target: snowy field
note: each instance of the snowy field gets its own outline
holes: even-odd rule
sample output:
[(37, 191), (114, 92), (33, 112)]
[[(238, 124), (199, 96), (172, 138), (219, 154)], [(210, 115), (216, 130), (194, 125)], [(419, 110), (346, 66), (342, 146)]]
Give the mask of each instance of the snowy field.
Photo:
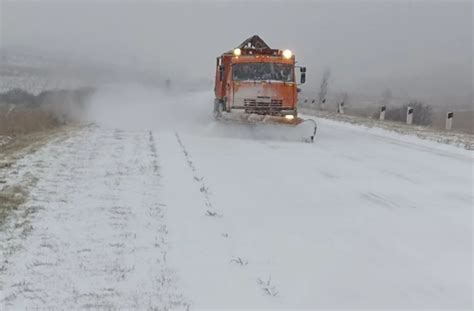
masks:
[(98, 94), (91, 105), (89, 120), (96, 123), (51, 142), (40, 150), (21, 159), (11, 167), (3, 169), (8, 184), (20, 184), (33, 179), (28, 201), (5, 221), (0, 230), (0, 309), (47, 308), (140, 308), (177, 309), (214, 308), (269, 309), (283, 308), (470, 309), (472, 305), (472, 256), (473, 152), (387, 132), (321, 119), (315, 144), (268, 138), (265, 130), (218, 124), (210, 118), (211, 94), (205, 93), (178, 96), (140, 89), (127, 92), (110, 89)]

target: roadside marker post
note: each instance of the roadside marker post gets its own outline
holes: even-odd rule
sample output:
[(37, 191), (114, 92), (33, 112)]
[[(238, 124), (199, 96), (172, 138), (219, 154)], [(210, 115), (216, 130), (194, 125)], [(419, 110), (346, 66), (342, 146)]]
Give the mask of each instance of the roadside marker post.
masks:
[(342, 102), (338, 104), (338, 113), (340, 114), (344, 114), (344, 102)]
[(408, 107), (407, 109), (406, 124), (411, 125), (413, 122), (413, 114), (414, 108), (412, 107)]
[(453, 117), (454, 113), (452, 112), (448, 112), (446, 116), (446, 123), (445, 127), (448, 131), (452, 129)]
[(380, 109), (380, 115), (379, 119), (382, 121), (386, 120), (385, 119), (385, 116), (386, 108), (387, 107), (383, 106)]
[(321, 110), (325, 110), (325, 107), (326, 99), (322, 99), (322, 100), (319, 104), (320, 111)]

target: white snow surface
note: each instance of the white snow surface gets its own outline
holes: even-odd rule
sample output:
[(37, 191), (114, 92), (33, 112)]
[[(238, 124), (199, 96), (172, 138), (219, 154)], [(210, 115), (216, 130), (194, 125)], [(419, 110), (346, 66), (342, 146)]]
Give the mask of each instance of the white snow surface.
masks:
[(316, 142), (309, 144), (274, 137), (266, 129), (216, 123), (211, 117), (212, 97), (207, 93), (183, 95), (165, 94), (139, 88), (110, 88), (98, 94), (90, 106), (90, 117), (98, 126), (88, 126), (65, 139), (53, 141), (39, 151), (20, 160), (8, 170), (7, 183), (18, 183), (29, 175), (38, 180), (31, 188), (28, 201), (10, 216), (0, 229), (0, 309), (47, 308), (90, 308), (227, 309), (231, 308), (250, 309), (339, 308), (416, 309), (427, 308), (470, 309), (472, 305), (472, 248), (473, 160), (471, 152), (413, 138), (409, 141), (397, 134), (320, 119)]

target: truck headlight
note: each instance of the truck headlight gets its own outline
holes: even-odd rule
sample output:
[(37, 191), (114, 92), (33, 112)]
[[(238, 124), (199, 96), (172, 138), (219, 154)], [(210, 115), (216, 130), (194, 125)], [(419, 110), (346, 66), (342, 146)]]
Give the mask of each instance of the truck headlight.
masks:
[(282, 52), (284, 53), (282, 53), (284, 58), (289, 59), (292, 57), (292, 52), (289, 50), (287, 49)]
[(285, 119), (289, 120), (293, 120), (294, 119), (294, 115), (285, 115)]

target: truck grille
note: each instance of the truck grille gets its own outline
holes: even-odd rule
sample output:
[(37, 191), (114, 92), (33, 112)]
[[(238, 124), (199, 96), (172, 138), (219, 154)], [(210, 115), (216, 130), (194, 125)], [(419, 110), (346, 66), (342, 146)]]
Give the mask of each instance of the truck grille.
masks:
[(257, 99), (252, 98), (252, 99), (246, 98), (248, 99), (244, 99), (244, 107), (249, 108), (262, 108), (277, 109), (282, 108), (282, 104), (283, 104), (282, 100), (276, 99), (272, 99), (269, 97), (265, 97), (261, 96), (263, 97), (257, 97)]
[(256, 97), (258, 98), (244, 98), (243, 103), (243, 107), (234, 107), (239, 109), (244, 109), (246, 113), (264, 114), (275, 115), (279, 115), (282, 110), (289, 109), (287, 108), (283, 108), (283, 100), (279, 99), (272, 99), (269, 97), (261, 96)]

